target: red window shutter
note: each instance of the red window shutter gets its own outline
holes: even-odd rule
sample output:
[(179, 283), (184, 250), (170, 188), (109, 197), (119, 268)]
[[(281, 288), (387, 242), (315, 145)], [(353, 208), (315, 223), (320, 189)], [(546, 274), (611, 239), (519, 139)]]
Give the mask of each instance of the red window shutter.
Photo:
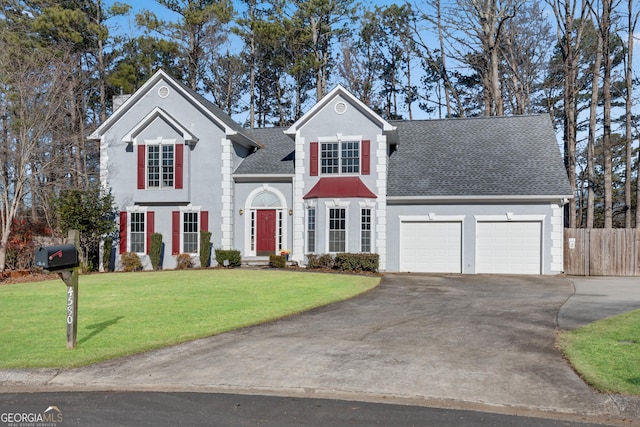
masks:
[(138, 152), (137, 165), (137, 189), (145, 189), (146, 185), (146, 154), (146, 145), (138, 145), (137, 154)]
[(127, 252), (127, 212), (120, 212), (120, 226), (119, 230), (120, 248), (120, 254)]
[(207, 232), (208, 230), (208, 226), (209, 216), (208, 211), (201, 211), (200, 214), (200, 230), (203, 231)]
[(175, 167), (174, 171), (175, 175), (175, 189), (183, 189), (183, 170), (184, 148), (184, 144), (175, 144)]
[(363, 140), (361, 143), (361, 175), (370, 175), (370, 140)]
[(176, 255), (180, 253), (180, 211), (173, 211), (172, 214), (172, 255)]
[(149, 254), (150, 250), (151, 242), (151, 237), (154, 232), (155, 223), (155, 214), (152, 210), (151, 212), (147, 212), (146, 219), (146, 249), (147, 249), (146, 253)]
[(318, 176), (318, 142), (311, 142), (310, 145), (310, 176)]

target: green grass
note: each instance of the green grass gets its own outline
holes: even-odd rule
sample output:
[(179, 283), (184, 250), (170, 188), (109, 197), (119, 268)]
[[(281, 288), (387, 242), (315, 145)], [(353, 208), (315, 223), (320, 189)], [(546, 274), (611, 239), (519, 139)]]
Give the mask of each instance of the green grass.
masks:
[(217, 270), (204, 270), (100, 274), (80, 276), (79, 287), (77, 349), (66, 350), (66, 287), (61, 280), (0, 286), (0, 368), (75, 367), (142, 352), (276, 319), (355, 296), (376, 286), (380, 279), (376, 277), (298, 272), (251, 270)]
[(573, 331), (563, 332), (559, 335), (559, 346), (579, 374), (590, 384), (599, 391), (633, 395), (640, 395), (640, 310), (630, 312), (593, 323)]

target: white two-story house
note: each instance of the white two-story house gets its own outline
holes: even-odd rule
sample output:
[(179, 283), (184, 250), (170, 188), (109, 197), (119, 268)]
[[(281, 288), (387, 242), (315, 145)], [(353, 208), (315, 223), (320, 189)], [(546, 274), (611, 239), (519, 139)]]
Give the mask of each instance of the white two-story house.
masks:
[(111, 189), (120, 210), (120, 239), (116, 252), (135, 252), (147, 259), (152, 232), (162, 233), (165, 246), (163, 268), (174, 268), (177, 253), (199, 253), (199, 231), (210, 231), (213, 248), (238, 249), (244, 258), (260, 258), (289, 249), (291, 259), (305, 266), (307, 253), (371, 252), (379, 254), (381, 271), (457, 273), (556, 274), (563, 270), (563, 206), (572, 195), (549, 115), (413, 121), (386, 121), (339, 85), (289, 128), (244, 129), (204, 98), (160, 70), (129, 98), (89, 137), (100, 141), (101, 183)]

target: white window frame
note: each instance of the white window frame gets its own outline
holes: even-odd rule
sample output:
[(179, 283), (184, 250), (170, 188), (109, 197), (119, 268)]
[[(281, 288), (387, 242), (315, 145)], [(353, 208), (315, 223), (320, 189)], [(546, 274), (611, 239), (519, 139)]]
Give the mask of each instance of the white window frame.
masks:
[[(361, 174), (362, 150), (362, 135), (344, 135), (338, 134), (337, 136), (329, 137), (319, 137), (318, 140), (319, 145), (318, 162), (319, 162), (318, 167), (319, 175), (326, 176), (356, 176)], [(352, 166), (358, 170), (354, 172), (343, 172), (343, 167), (344, 169), (343, 161), (348, 159), (342, 156), (343, 148), (343, 144), (348, 144), (353, 143), (357, 144), (358, 155), (356, 163)], [(326, 144), (337, 144), (337, 172), (324, 172), (323, 159), (324, 159), (323, 154), (326, 151), (322, 148)]]
[(127, 217), (127, 252), (132, 252), (132, 234), (131, 227), (133, 223), (132, 220), (132, 214), (143, 214), (144, 222), (143, 241), (143, 252), (136, 252), (137, 254), (142, 255), (147, 253), (147, 239), (146, 237), (148, 228), (148, 224), (147, 207), (138, 206), (126, 207)]
[[(315, 205), (311, 205), (306, 207), (306, 235), (306, 253), (316, 253), (317, 247), (317, 210)], [(311, 236), (313, 236), (313, 247), (310, 246)], [(310, 221), (313, 217), (313, 222)], [(310, 213), (313, 212), (313, 215)], [(313, 225), (313, 227), (310, 226)]]
[[(176, 139), (168, 139), (158, 138), (154, 140), (146, 140), (145, 143), (146, 147), (145, 154), (145, 183), (146, 189), (153, 190), (159, 190), (174, 189), (176, 181), (176, 152), (175, 147)], [(158, 147), (158, 186), (150, 186), (150, 147)], [(171, 165), (169, 166), (172, 170), (172, 185), (164, 185), (164, 179), (165, 167), (163, 163), (164, 161), (164, 148), (169, 146), (172, 147), (172, 154)]]
[(376, 253), (375, 234), (376, 202), (372, 200), (367, 199), (367, 200), (358, 202), (360, 210), (359, 222), (360, 226), (360, 252), (362, 252), (362, 213), (363, 209), (370, 209), (370, 228), (369, 233), (370, 245), (370, 249), (369, 253)]
[[(337, 199), (329, 202), (325, 202), (325, 206), (326, 240), (326, 252), (334, 254), (341, 252), (349, 252), (349, 220), (350, 212), (349, 208), (350, 202), (343, 202)], [(331, 234), (330, 225), (330, 209), (343, 209), (345, 212), (345, 224), (344, 233), (345, 237), (344, 242), (344, 251), (330, 251), (330, 238)]]
[[(188, 206), (180, 208), (180, 253), (187, 253), (191, 255), (199, 254), (200, 250), (200, 242), (201, 220), (201, 207), (188, 205)], [(185, 251), (185, 233), (184, 229), (185, 223), (185, 214), (197, 214), (197, 219), (196, 224), (197, 228), (196, 237), (196, 252), (189, 252)]]
[[(360, 252), (365, 253), (373, 253), (373, 214), (374, 210), (370, 207), (362, 206), (360, 208)], [(368, 221), (366, 224), (368, 225), (368, 229), (364, 229), (365, 222), (363, 221), (365, 213), (364, 210), (368, 210)], [(368, 235), (368, 250), (364, 250), (364, 235), (366, 232)]]

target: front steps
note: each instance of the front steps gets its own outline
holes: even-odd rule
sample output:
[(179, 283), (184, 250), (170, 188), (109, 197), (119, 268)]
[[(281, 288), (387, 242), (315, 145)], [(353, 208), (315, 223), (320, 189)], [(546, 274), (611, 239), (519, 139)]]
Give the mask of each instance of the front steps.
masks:
[[(241, 260), (241, 267), (246, 268), (269, 268), (269, 256), (257, 256), (255, 257), (243, 257)], [(295, 261), (287, 261), (287, 266), (290, 267), (298, 266), (298, 263)]]

